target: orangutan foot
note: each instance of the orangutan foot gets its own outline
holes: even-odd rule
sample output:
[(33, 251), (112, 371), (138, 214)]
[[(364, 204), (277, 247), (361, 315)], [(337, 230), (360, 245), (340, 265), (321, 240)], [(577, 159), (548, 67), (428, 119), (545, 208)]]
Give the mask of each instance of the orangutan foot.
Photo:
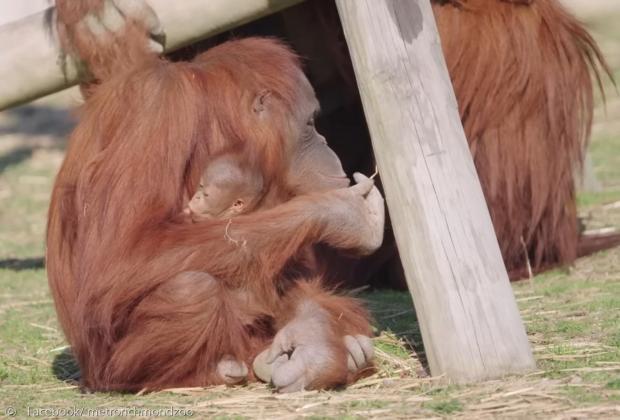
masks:
[[(354, 374), (361, 370), (370, 366), (374, 356), (374, 346), (371, 338), (363, 335), (356, 335), (354, 336), (348, 335), (344, 337), (344, 342), (348, 352), (347, 361), (347, 365), (349, 372)], [(257, 356), (253, 363), (253, 370), (257, 378), (266, 383), (270, 383), (272, 374), (273, 364), (268, 362), (269, 353), (269, 349), (266, 349)], [(286, 359), (281, 359), (278, 363), (280, 364), (288, 360), (288, 355), (283, 355), (279, 357), (286, 357)]]

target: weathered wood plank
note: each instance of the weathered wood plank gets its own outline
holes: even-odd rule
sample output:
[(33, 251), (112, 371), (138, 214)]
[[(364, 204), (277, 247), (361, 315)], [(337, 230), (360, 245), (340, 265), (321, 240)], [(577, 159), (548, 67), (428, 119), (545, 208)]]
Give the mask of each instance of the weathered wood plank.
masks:
[[(60, 90), (75, 84), (76, 71), (72, 68), (66, 67), (62, 61), (52, 23), (54, 18), (53, 7), (45, 11), (32, 15), (20, 20), (0, 27), (0, 50), (3, 54), (0, 63), (0, 110), (23, 103)], [(301, 2), (303, 0), (246, 0), (232, 3), (228, 0), (185, 0), (181, 1), (159, 0), (147, 0), (157, 14), (166, 34), (166, 51), (170, 51), (208, 37)]]
[(336, 0), (352, 58), (385, 194), (408, 284), (414, 301), (432, 375), (445, 375), (453, 381), (462, 382), (475, 381), (528, 370), (534, 367), (531, 350), (502, 259), (489, 214), (460, 120), (457, 105), (443, 56), (430, 2), (426, 0)]

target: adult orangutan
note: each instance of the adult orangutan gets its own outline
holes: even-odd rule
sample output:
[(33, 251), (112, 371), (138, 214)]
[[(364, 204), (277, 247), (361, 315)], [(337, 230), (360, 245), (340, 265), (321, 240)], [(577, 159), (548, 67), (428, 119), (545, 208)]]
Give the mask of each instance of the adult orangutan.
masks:
[(493, 221), (507, 268), (518, 272), (525, 267), (528, 256), (534, 269), (571, 263), (577, 258), (579, 237), (575, 193), (575, 175), (581, 167), (592, 121), (593, 91), (590, 70), (598, 77), (598, 64), (607, 67), (595, 42), (584, 27), (556, 0), (446, 0), (434, 2), (433, 7), (448, 67), (455, 90), (463, 123)]
[[(55, 183), (49, 213), (47, 240), (47, 273), (60, 322), (80, 366), (83, 387), (93, 390), (155, 390), (170, 387), (233, 383), (255, 378), (248, 368), (260, 351), (273, 385), (280, 391), (332, 387), (356, 380), (371, 363), (372, 351), (367, 313), (357, 300), (328, 293), (321, 287), (321, 277), (303, 277), (299, 269), (305, 249), (318, 242), (368, 255), (380, 246), (383, 234), (384, 202), (371, 180), (356, 174), (357, 185), (350, 187), (338, 159), (315, 129), (312, 120), (319, 107), (313, 91), (301, 70), (296, 56), (281, 43), (268, 39), (250, 38), (224, 43), (190, 62), (170, 63), (146, 49), (149, 25), (132, 8), (128, 22), (112, 33), (91, 33), (99, 17), (105, 24), (106, 7), (123, 5), (126, 1), (58, 1), (58, 18), (66, 49), (82, 58), (97, 81), (81, 111), (81, 118), (70, 139), (66, 157)], [(190, 224), (181, 215), (210, 160), (229, 152), (260, 171), (265, 191), (257, 211), (228, 220), (210, 219)], [(127, 50), (139, 53), (125, 56)]]

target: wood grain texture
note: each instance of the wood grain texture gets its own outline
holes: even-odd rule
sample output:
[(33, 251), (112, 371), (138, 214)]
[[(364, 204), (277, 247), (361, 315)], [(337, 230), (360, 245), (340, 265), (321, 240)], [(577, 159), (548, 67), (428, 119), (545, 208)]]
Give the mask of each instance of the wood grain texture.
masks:
[[(0, 110), (33, 100), (68, 87), (76, 83), (76, 71), (63, 61), (53, 27), (54, 17), (53, 7), (44, 11), (6, 25), (0, 26), (0, 50), (3, 54), (0, 63)], [(301, 2), (303, 0), (246, 0), (235, 2), (228, 0), (185, 0), (181, 1), (159, 0), (147, 0), (160, 19), (166, 35), (166, 51), (169, 52), (192, 43)]]
[(432, 375), (445, 375), (454, 382), (476, 381), (529, 370), (535, 366), (529, 343), (508, 279), (488, 211), (459, 117), (456, 101), (445, 64), (429, 0), (336, 0), (350, 51), (395, 234), (410, 291), (414, 301)]

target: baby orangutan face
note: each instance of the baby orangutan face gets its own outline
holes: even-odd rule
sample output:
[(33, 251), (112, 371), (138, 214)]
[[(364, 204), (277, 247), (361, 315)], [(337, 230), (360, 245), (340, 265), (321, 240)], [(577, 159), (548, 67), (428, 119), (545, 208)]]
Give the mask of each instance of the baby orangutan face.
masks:
[(224, 219), (233, 217), (251, 211), (258, 203), (262, 197), (263, 191), (263, 184), (261, 175), (244, 167), (234, 156), (225, 155), (215, 159), (209, 164), (203, 174), (202, 181), (184, 213), (209, 218)]
[(243, 213), (249, 198), (242, 196), (236, 189), (228, 190), (222, 189), (215, 185), (207, 184), (203, 181), (189, 203), (188, 206), (189, 213), (203, 216), (211, 218), (229, 218)]

